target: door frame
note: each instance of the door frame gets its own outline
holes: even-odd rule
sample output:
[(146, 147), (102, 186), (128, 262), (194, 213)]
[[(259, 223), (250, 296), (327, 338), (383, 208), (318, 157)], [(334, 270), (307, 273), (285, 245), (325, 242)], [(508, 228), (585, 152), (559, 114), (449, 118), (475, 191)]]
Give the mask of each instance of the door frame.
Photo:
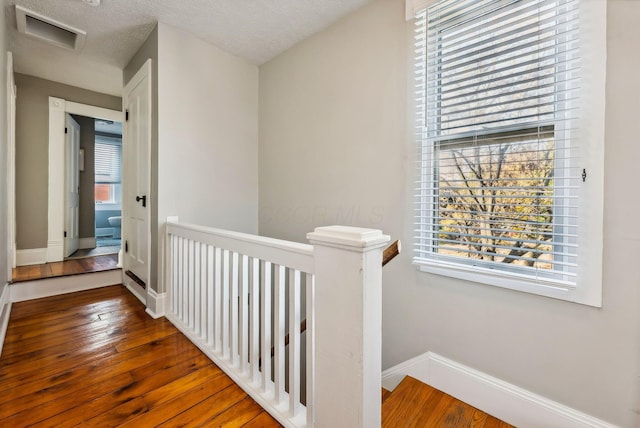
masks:
[(15, 188), (15, 131), (16, 105), (17, 89), (15, 84), (12, 52), (7, 52), (7, 140), (8, 144), (6, 168), (7, 176), (6, 178), (7, 182), (7, 250), (7, 281), (12, 281), (12, 268), (16, 267), (16, 219)]
[(48, 234), (46, 262), (55, 262), (64, 260), (65, 199), (64, 170), (60, 165), (64, 165), (65, 157), (65, 113), (73, 114), (100, 119), (124, 122), (123, 112), (95, 106), (68, 101), (61, 98), (49, 97), (49, 124), (48, 189)]

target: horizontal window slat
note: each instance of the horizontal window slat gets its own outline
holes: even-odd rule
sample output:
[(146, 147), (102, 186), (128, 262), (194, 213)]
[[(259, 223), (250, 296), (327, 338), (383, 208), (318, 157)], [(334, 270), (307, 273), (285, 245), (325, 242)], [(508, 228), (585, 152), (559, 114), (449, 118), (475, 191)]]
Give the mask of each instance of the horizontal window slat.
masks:
[[(432, 49), (427, 51), (429, 59), (439, 57), (443, 60), (437, 65), (449, 67), (452, 61), (466, 60), (477, 55), (483, 55), (491, 51), (496, 56), (504, 55), (506, 50), (517, 48), (525, 51), (528, 47), (541, 46), (552, 42), (556, 47), (560, 43), (569, 46), (575, 43), (577, 36), (577, 23), (570, 15), (566, 21), (559, 25), (555, 25), (561, 17), (547, 14), (546, 17), (541, 16), (541, 20), (537, 21), (530, 16), (523, 19), (516, 24), (504, 26), (493, 26), (489, 23), (480, 31), (474, 31), (470, 33), (470, 37), (464, 40), (457, 36), (452, 38), (437, 29), (427, 34), (427, 46), (431, 45)], [(428, 61), (427, 65), (434, 65)]]
[[(544, 240), (521, 238), (505, 236), (501, 236), (463, 233), (455, 232), (449, 232), (442, 230), (436, 230), (435, 232), (438, 236), (442, 235), (446, 235), (452, 238), (459, 237), (472, 237), (478, 239), (492, 239), (501, 242), (515, 242), (530, 243), (542, 245), (554, 245), (554, 241), (545, 239)], [(563, 243), (562, 246), (568, 248), (577, 248), (576, 244)], [(537, 234), (537, 231), (521, 231), (517, 233), (528, 234)], [(442, 241), (442, 238), (434, 238), (434, 241)], [(456, 242), (456, 240), (448, 239), (447, 242)], [(555, 253), (552, 251), (542, 251), (549, 253)], [(500, 248), (510, 248), (507, 246), (505, 247), (497, 247)], [(518, 247), (510, 247), (514, 249)], [(456, 226), (449, 226), (453, 228)]]
[[(577, 225), (568, 226), (567, 224), (555, 221), (562, 218), (557, 216), (556, 215), (553, 222), (537, 222), (525, 221), (520, 219), (506, 218), (493, 218), (491, 222), (494, 225), (501, 225), (503, 224), (510, 227), (519, 226), (527, 226), (533, 224), (556, 228), (565, 228), (576, 227)], [(421, 226), (432, 226), (433, 222), (437, 222), (450, 219), (448, 217), (434, 216), (432, 220), (418, 221), (414, 224)], [(431, 233), (434, 230), (430, 228), (423, 231)], [(417, 219), (422, 220), (423, 216), (418, 216)], [(572, 235), (569, 232), (567, 236)]]
[[(533, 213), (529, 214), (525, 214), (506, 212), (500, 212), (500, 214), (495, 213), (494, 217), (498, 220), (502, 218), (509, 219), (517, 218), (523, 221), (525, 217), (530, 217), (537, 216)], [(464, 213), (469, 213), (469, 210), (442, 209), (437, 210), (441, 213), (439, 214)], [(563, 214), (561, 215), (557, 215), (553, 217), (558, 218), (566, 218), (570, 219), (579, 217), (577, 215), (567, 214)]]
[[(434, 47), (427, 52), (429, 58), (442, 58), (437, 64), (448, 68), (451, 62), (469, 59), (475, 55), (481, 55), (487, 52), (495, 52), (494, 56), (498, 57), (513, 49), (524, 50), (530, 47), (544, 45), (551, 42), (557, 46), (561, 43), (565, 46), (570, 46), (576, 43), (578, 35), (576, 13), (566, 13), (562, 15), (552, 16), (531, 23), (532, 17), (525, 17), (517, 23), (492, 28), (489, 22), (482, 30), (483, 35), (491, 32), (491, 37), (483, 37), (478, 35), (479, 31), (470, 31), (468, 39), (462, 39), (457, 35), (451, 38), (437, 29), (427, 33), (427, 47), (430, 43)], [(553, 25), (563, 18), (567, 20), (559, 25)], [(428, 60), (427, 65), (436, 65)]]
[[(546, 78), (551, 79), (554, 67), (543, 67), (548, 75), (541, 75), (540, 70), (532, 71), (525, 73), (514, 73), (507, 76), (509, 78), (496, 77), (483, 83), (487, 85), (486, 89), (478, 88), (478, 83), (473, 83), (457, 86), (453, 95), (448, 95), (440, 90), (434, 80), (427, 79), (427, 97), (430, 103), (437, 101), (431, 98), (437, 97), (442, 103), (457, 102), (465, 97), (476, 95), (488, 94), (506, 89), (512, 89), (514, 85), (525, 86), (532, 83), (539, 84)], [(579, 67), (570, 67), (564, 76), (553, 80), (556, 85), (561, 86), (568, 83), (574, 83), (578, 82), (578, 78), (571, 73), (579, 71)], [(575, 86), (574, 90), (578, 91), (579, 87)], [(533, 76), (524, 78), (528, 74)], [(462, 92), (468, 89), (472, 89), (470, 91)], [(549, 83), (545, 81), (543, 84)]]
[[(465, 67), (475, 66), (479, 63), (485, 64), (489, 60), (496, 62), (515, 59), (532, 55), (540, 57), (567, 55), (565, 54), (576, 52), (578, 48), (567, 43), (566, 50), (559, 52), (555, 43), (550, 43), (560, 40), (562, 36), (570, 34), (576, 36), (577, 32), (566, 28), (563, 32), (554, 31), (552, 35), (548, 35), (545, 37), (539, 37), (534, 41), (521, 44), (515, 44), (513, 39), (505, 46), (500, 47), (500, 53), (497, 55), (482, 49), (478, 49), (475, 54), (480, 56), (469, 58), (474, 53), (466, 53), (457, 57), (453, 57), (441, 58), (442, 48), (435, 51), (429, 51), (429, 57), (434, 59), (428, 62), (424, 65), (433, 66), (437, 66), (440, 73), (448, 74), (451, 70), (465, 69)], [(548, 54), (540, 55), (544, 52), (549, 52)], [(527, 38), (522, 38), (521, 41), (527, 40)], [(492, 43), (491, 48), (495, 48)], [(462, 60), (463, 62), (454, 63)]]
[[(496, 127), (513, 124), (511, 123), (520, 124), (524, 126), (528, 125), (532, 120), (547, 121), (554, 118), (559, 113), (552, 111), (551, 112), (532, 114), (523, 115), (509, 118), (501, 119), (486, 120), (480, 123), (465, 123), (455, 126), (450, 126), (445, 129), (442, 129), (438, 131), (428, 131), (429, 136), (434, 139), (441, 133), (444, 134), (448, 133), (452, 134), (461, 130), (473, 129), (476, 133), (480, 126), (490, 130), (489, 124)], [(570, 110), (563, 110), (562, 113), (570, 112)], [(572, 107), (571, 110), (578, 110), (577, 107)]]
[[(486, 97), (490, 95), (499, 95), (505, 90), (510, 90), (515, 92), (513, 88), (520, 88), (517, 93), (526, 92), (531, 84), (544, 85), (553, 82), (559, 87), (565, 84), (564, 92), (578, 92), (580, 87), (574, 86), (566, 87), (568, 83), (574, 84), (578, 83), (578, 78), (570, 73), (578, 70), (573, 61), (565, 61), (561, 64), (549, 64), (534, 68), (520, 70), (515, 66), (501, 71), (514, 71), (502, 76), (492, 73), (490, 78), (483, 80), (479, 80), (473, 75), (459, 80), (441, 85), (433, 80), (427, 78), (427, 90), (426, 95), (429, 103), (438, 102), (445, 104), (452, 102), (458, 102), (475, 97)], [(554, 78), (553, 72), (559, 65), (567, 66), (567, 74), (560, 80)]]
[[(573, 88), (554, 92), (557, 82), (553, 82), (528, 88), (524, 91), (520, 89), (506, 92), (501, 92), (497, 96), (501, 98), (506, 97), (520, 95), (531, 93), (539, 93), (538, 97), (547, 95), (548, 91), (562, 95), (566, 94), (569, 96), (576, 91)], [(459, 101), (457, 100), (452, 100), (452, 102), (444, 102), (440, 100), (431, 100), (426, 104), (426, 108), (436, 109), (437, 108), (445, 113), (458, 107), (467, 106), (471, 103), (478, 104), (487, 101), (495, 100), (496, 95), (492, 95), (490, 96), (486, 96), (474, 98), (472, 101), (466, 100)], [(457, 113), (465, 110), (453, 110)]]
[[(575, 130), (581, 91), (578, 23), (579, 13), (577, 0), (440, 0), (430, 7), (426, 16), (421, 15), (418, 27), (426, 28), (426, 51), (424, 33), (418, 33), (416, 54), (415, 93), (417, 101), (416, 133), (423, 143), (417, 148), (419, 181), (415, 186), (416, 208), (415, 215), (416, 259), (442, 260), (521, 274), (528, 277), (574, 282), (577, 262), (581, 173), (579, 142)], [(511, 252), (508, 261), (514, 263), (503, 263), (502, 259)]]
[(546, 16), (552, 15), (556, 16), (562, 21), (561, 26), (566, 22), (574, 22), (579, 18), (576, 0), (564, 1), (563, 8), (555, 8), (557, 0), (542, 0), (525, 2), (509, 1), (504, 4), (502, 8), (494, 8), (491, 13), (471, 13), (464, 15), (464, 25), (453, 26), (441, 17), (436, 17), (429, 11), (428, 27), (426, 30), (428, 35), (439, 34), (442, 40), (449, 43), (455, 42), (463, 45), (474, 40), (474, 36), (479, 32), (494, 33), (501, 28), (516, 27), (537, 18), (542, 22)]
[[(443, 245), (423, 245), (425, 246), (416, 247), (417, 250), (422, 250), (423, 254), (429, 254), (423, 250), (446, 250), (446, 251), (485, 256), (492, 256), (514, 260), (528, 261), (540, 263), (548, 263), (559, 267), (576, 268), (577, 264), (574, 262), (570, 262), (562, 260), (557, 260), (552, 261), (540, 260), (536, 258), (513, 255), (508, 256), (504, 254), (495, 253), (486, 251), (470, 249), (462, 249), (458, 247), (454, 247)], [(536, 253), (555, 255), (551, 253), (544, 253), (540, 251), (533, 251)], [(567, 258), (575, 257), (575, 255), (571, 256), (567, 256)], [(503, 263), (502, 261), (495, 263)]]
[[(507, 233), (522, 233), (523, 229), (515, 229), (507, 227), (511, 225), (504, 223), (505, 227), (503, 228), (498, 228), (484, 227), (460, 225), (456, 224), (451, 226), (462, 230), (476, 230), (480, 233), (485, 233), (485, 231)], [(553, 231), (554, 226), (545, 226), (549, 231), (540, 230), (535, 233), (546, 236), (558, 236), (557, 241), (575, 240), (578, 236), (577, 234), (567, 233), (558, 233)], [(418, 227), (413, 231), (420, 234), (430, 234), (442, 227), (442, 224), (438, 223), (433, 223), (416, 223), (413, 225)], [(443, 221), (448, 219), (442, 218)]]

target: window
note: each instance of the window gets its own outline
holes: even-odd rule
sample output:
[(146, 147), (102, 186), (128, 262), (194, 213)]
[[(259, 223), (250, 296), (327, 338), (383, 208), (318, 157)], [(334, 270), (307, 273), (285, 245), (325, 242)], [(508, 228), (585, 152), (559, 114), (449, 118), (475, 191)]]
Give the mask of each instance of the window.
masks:
[(101, 136), (97, 136), (95, 144), (95, 201), (98, 203), (120, 203), (122, 152), (122, 147), (120, 139)]
[[(604, 70), (592, 72), (585, 66), (583, 21), (589, 11), (579, 0), (440, 0), (418, 13), (416, 39), (417, 112), (420, 149), (414, 261), (422, 270), (599, 306), (601, 301), (601, 269), (590, 269), (588, 260), (599, 257), (594, 263), (601, 265), (602, 159), (591, 158), (603, 146), (603, 98), (597, 101), (602, 108), (582, 108), (586, 99), (585, 88), (597, 87), (592, 76), (602, 72), (600, 94), (604, 87)], [(586, 209), (599, 210), (600, 224), (592, 212), (585, 214)]]

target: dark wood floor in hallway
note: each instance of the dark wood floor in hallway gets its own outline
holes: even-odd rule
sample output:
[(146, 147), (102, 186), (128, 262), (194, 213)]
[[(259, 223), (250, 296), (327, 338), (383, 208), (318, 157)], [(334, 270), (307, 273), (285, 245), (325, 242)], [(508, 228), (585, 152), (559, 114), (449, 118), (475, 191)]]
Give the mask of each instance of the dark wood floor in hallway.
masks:
[(14, 304), (0, 362), (0, 426), (22, 427), (27, 426), (59, 427), (76, 426), (109, 427), (120, 426), (143, 427), (153, 426), (276, 427), (281, 426), (247, 395), (166, 319), (153, 320), (145, 312), (145, 307), (122, 286), (112, 286), (99, 289)]
[(55, 262), (35, 265), (21, 266), (14, 268), (12, 274), (13, 282), (19, 282), (50, 278), (111, 270), (117, 268), (118, 257), (116, 253), (108, 255), (96, 256), (79, 259), (66, 260), (61, 262)]

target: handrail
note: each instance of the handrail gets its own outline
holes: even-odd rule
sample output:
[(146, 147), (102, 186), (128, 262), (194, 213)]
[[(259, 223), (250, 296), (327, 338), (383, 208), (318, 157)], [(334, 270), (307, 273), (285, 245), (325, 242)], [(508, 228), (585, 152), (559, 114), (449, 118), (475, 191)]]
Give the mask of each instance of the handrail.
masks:
[(400, 254), (401, 250), (401, 244), (399, 240), (397, 240), (394, 242), (384, 250), (383, 255), (382, 265), (383, 267), (399, 254)]
[(182, 237), (199, 241), (205, 244), (213, 245), (252, 257), (260, 259), (268, 259), (274, 263), (287, 266), (305, 272), (314, 273), (313, 250), (312, 245), (293, 242), (272, 238), (225, 230), (192, 224), (166, 221), (167, 233), (179, 233)]

